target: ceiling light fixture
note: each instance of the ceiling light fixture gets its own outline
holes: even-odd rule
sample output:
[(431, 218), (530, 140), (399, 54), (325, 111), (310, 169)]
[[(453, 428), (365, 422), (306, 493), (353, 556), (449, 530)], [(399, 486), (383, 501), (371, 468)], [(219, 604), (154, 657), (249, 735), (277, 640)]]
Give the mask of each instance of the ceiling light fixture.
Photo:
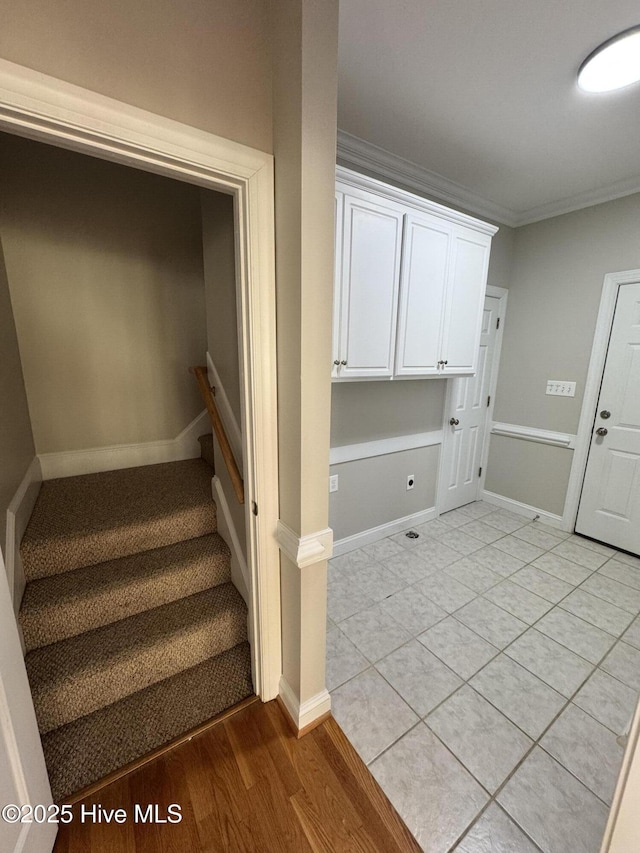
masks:
[(603, 43), (584, 60), (578, 72), (578, 84), (581, 89), (587, 92), (607, 92), (625, 87), (640, 80), (640, 26), (635, 26), (617, 35)]

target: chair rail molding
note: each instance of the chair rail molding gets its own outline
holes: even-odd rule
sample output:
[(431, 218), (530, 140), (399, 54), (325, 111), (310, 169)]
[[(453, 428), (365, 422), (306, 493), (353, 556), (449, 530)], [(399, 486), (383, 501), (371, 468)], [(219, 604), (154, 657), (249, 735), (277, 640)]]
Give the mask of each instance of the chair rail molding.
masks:
[(333, 530), (329, 528), (300, 537), (287, 525), (279, 519), (277, 527), (277, 541), (282, 552), (296, 565), (301, 569), (322, 561), (330, 559), (333, 554)]
[(491, 429), (491, 434), (509, 437), (528, 441), (571, 449), (575, 448), (577, 435), (519, 425), (498, 422), (494, 422)]
[(334, 465), (398, 452), (441, 444), (443, 439), (443, 433), (441, 429), (432, 431), (391, 437), (372, 441), (334, 447), (330, 448), (330, 465)]

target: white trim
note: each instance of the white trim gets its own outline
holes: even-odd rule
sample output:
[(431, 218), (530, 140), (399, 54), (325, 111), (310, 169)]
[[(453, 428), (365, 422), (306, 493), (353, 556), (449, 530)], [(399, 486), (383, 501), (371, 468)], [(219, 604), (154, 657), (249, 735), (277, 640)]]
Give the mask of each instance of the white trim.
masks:
[[(256, 674), (256, 692), (265, 701), (277, 697), (281, 672), (280, 561), (274, 534), (279, 513), (275, 291), (273, 156), (81, 88), (4, 60), (0, 60), (0, 129), (9, 132), (233, 195), (236, 228), (240, 373), (242, 378), (243, 436), (247, 530), (247, 558), (252, 580), (253, 602), (260, 628), (252, 650)], [(249, 511), (253, 501), (261, 509), (257, 517)]]
[(251, 580), (248, 568), (243, 552), (239, 536), (231, 515), (229, 505), (220, 478), (215, 474), (212, 478), (212, 486), (213, 498), (217, 506), (217, 524), (219, 533), (228, 546), (231, 552), (231, 562), (232, 580), (243, 596), (247, 605), (251, 607), (250, 584)]
[[(341, 191), (351, 192), (355, 188), (367, 193), (378, 193), (386, 202), (393, 200), (404, 207), (408, 205), (415, 209), (443, 218), (448, 222), (453, 222), (472, 229), (478, 232), (492, 236), (499, 231), (498, 227), (462, 212), (455, 210), (406, 190), (339, 165), (336, 169), (336, 180), (340, 183), (346, 183), (345, 187), (337, 187)], [(415, 186), (414, 182), (408, 185)]]
[(117, 445), (56, 453), (48, 453), (38, 454), (44, 480), (67, 477), (194, 458), (200, 456), (199, 436), (208, 431), (209, 423), (208, 414), (205, 409), (174, 439), (134, 444)]
[(443, 439), (443, 430), (435, 430), (427, 432), (398, 436), (372, 441), (334, 447), (330, 448), (330, 465), (335, 465), (366, 458), (370, 458), (399, 452), (441, 444)]
[(319, 562), (330, 559), (333, 554), (333, 530), (329, 528), (300, 537), (287, 525), (279, 519), (277, 527), (277, 540), (281, 551), (288, 557), (290, 561), (301, 569)]
[[(487, 424), (493, 424), (493, 415), (496, 399), (503, 339), (508, 303), (508, 289), (491, 285), (487, 285), (485, 296), (500, 299), (499, 311), (500, 325), (497, 331), (493, 359), (493, 367), (490, 385), (490, 404), (487, 411)], [(490, 444), (491, 429), (485, 429), (483, 449), (481, 456), (482, 473), (479, 483), (479, 494), (484, 491), (487, 473)]]
[(432, 507), (428, 509), (397, 519), (344, 538), (335, 542), (333, 549), (333, 556), (339, 556), (364, 546), (381, 540), (391, 535), (419, 525), (436, 518), (437, 513), (436, 508)]
[(495, 422), (491, 426), (491, 434), (503, 436), (549, 445), (572, 449), (575, 447), (576, 435), (563, 433), (547, 430), (519, 425)]
[(331, 696), (326, 689), (317, 694), (307, 701), (301, 703), (283, 675), (280, 679), (279, 694), (295, 726), (300, 731), (331, 710)]
[(545, 523), (562, 530), (567, 530), (561, 516), (549, 512), (526, 504), (522, 502), (485, 490), (480, 493), (480, 497), (483, 501), (514, 513), (518, 515), (533, 519), (536, 515)]
[(235, 459), (241, 474), (243, 470), (242, 447), (242, 434), (239, 426), (230, 404), (221, 379), (209, 352), (206, 355), (208, 378), (211, 387), (215, 389), (215, 397), (216, 403), (233, 451)]
[(20, 545), (33, 510), (39, 493), (42, 480), (42, 474), (39, 460), (36, 456), (30, 464), (14, 496), (8, 506), (6, 516), (6, 569), (9, 588), (16, 614), (18, 612), (26, 584), (20, 551)]
[(638, 702), (630, 724), (630, 731), (610, 809), (600, 853), (629, 853), (637, 848), (638, 828), (639, 821), (637, 805), (640, 788), (640, 702)]
[(591, 441), (591, 436), (614, 316), (619, 287), (624, 284), (640, 282), (640, 269), (605, 274), (601, 299), (595, 330), (593, 342), (572, 463), (567, 490), (563, 518), (567, 530), (574, 530)]
[(451, 203), (514, 228), (600, 204), (640, 192), (640, 180), (636, 177), (619, 181), (607, 186), (591, 190), (524, 210), (518, 211), (483, 197), (471, 190), (437, 173), (360, 138), (339, 129), (337, 153), (338, 159), (357, 169), (364, 169), (377, 175), (383, 180), (390, 180)]
[(483, 198), (467, 188), (447, 178), (338, 128), (337, 141), (337, 158), (357, 169), (365, 169), (377, 175), (383, 180), (390, 180), (451, 203), (510, 226), (518, 224), (519, 214), (504, 206)]

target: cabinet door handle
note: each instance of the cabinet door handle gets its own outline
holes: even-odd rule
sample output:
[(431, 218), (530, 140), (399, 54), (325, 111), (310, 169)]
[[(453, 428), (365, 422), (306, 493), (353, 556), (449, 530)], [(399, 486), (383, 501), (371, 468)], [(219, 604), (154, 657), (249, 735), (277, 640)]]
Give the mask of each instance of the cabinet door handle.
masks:
[(348, 365), (347, 364), (347, 361), (345, 360), (343, 360), (339, 363), (344, 366)]
[(448, 363), (448, 360), (444, 360), (443, 363), (445, 365), (449, 364)]
[(449, 424), (452, 426), (456, 426), (460, 424), (459, 419), (452, 417), (449, 422)]
[(336, 366), (339, 366), (340, 364), (340, 360), (334, 360), (333, 364)]

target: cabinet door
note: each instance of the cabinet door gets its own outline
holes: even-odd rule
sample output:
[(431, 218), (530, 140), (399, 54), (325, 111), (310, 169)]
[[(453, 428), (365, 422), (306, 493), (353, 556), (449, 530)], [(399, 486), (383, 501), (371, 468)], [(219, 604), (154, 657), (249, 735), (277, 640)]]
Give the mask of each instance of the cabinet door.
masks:
[(476, 373), (483, 304), (486, 287), (490, 242), (490, 237), (459, 226), (454, 226), (448, 285), (441, 359), (446, 361), (440, 374), (453, 374)]
[(334, 270), (333, 311), (332, 365), (332, 378), (336, 378), (339, 372), (340, 352), (341, 295), (341, 269), (343, 253), (343, 214), (344, 194), (336, 190), (335, 197), (335, 211)]
[(340, 359), (339, 378), (390, 377), (393, 373), (403, 215), (396, 207), (382, 203), (373, 195), (371, 199), (344, 195), (343, 258), (341, 282)]
[(396, 352), (396, 376), (440, 374), (439, 363), (444, 357), (442, 353), (442, 338), (448, 265), (452, 235), (452, 226), (438, 218), (425, 215), (407, 214), (405, 222), (405, 228), (400, 289), (398, 332)]

